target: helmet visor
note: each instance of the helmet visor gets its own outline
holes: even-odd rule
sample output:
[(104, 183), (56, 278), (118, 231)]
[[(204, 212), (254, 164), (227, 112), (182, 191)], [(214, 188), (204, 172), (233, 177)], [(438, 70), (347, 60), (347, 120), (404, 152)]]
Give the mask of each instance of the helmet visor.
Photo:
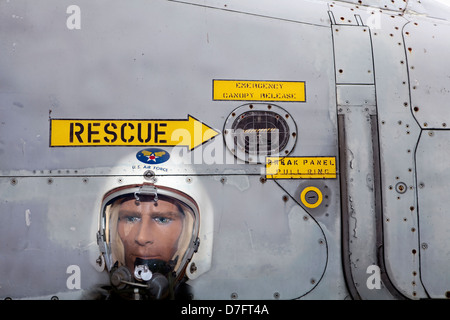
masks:
[(195, 249), (198, 229), (197, 207), (190, 197), (174, 190), (153, 187), (149, 193), (140, 186), (110, 194), (104, 201), (103, 218), (103, 238), (106, 243), (107, 266), (110, 271), (113, 265), (127, 267), (132, 274), (137, 260), (163, 261), (172, 267), (178, 275), (190, 259)]

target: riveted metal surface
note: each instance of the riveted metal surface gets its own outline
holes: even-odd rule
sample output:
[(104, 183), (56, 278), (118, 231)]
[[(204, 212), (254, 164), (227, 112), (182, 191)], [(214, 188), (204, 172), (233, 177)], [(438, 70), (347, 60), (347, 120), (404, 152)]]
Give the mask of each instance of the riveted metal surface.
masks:
[[(291, 146), (292, 155), (336, 155), (332, 48), (326, 10), (321, 13), (326, 19), (315, 17), (318, 23), (306, 23), (236, 10), (228, 10), (170, 1), (138, 2), (131, 4), (111, 2), (107, 11), (101, 3), (80, 2), (82, 24), (80, 30), (69, 30), (66, 25), (69, 14), (56, 5), (44, 6), (20, 2), (5, 4), (2, 14), (3, 27), (1, 37), (9, 49), (1, 58), (3, 87), (0, 93), (2, 114), (0, 155), (1, 159), (1, 210), (3, 218), (25, 233), (3, 232), (1, 241), (10, 243), (0, 253), (9, 259), (1, 259), (0, 271), (9, 275), (1, 280), (0, 296), (17, 298), (40, 297), (54, 293), (60, 296), (78, 298), (97, 286), (108, 283), (104, 273), (96, 271), (99, 254), (95, 239), (101, 199), (110, 189), (133, 183), (151, 182), (180, 189), (194, 198), (200, 209), (200, 245), (187, 271), (196, 299), (227, 298), (234, 292), (244, 299), (273, 298), (275, 290), (284, 299), (300, 298), (315, 289), (323, 277), (328, 257), (326, 238), (320, 225), (294, 201), (285, 201), (286, 193), (273, 181), (260, 182), (265, 170), (264, 165), (249, 165), (231, 155), (220, 135), (191, 150), (184, 147), (158, 147), (167, 157), (159, 164), (150, 146), (105, 146), (49, 147), (52, 131), (50, 119), (72, 119), (74, 129), (77, 119), (93, 120), (90, 127), (86, 122), (83, 128), (92, 142), (100, 138), (95, 120), (106, 119), (112, 129), (115, 120), (147, 120), (181, 121), (191, 116), (220, 133), (227, 116), (243, 102), (235, 101), (213, 101), (211, 97), (213, 79), (302, 81), (306, 83), (307, 93), (305, 102), (276, 102), (297, 122), (296, 145)], [(79, 266), (82, 279), (80, 288), (68, 287), (66, 268), (72, 265)], [(131, 125), (127, 124), (115, 131), (118, 139), (130, 140)], [(43, 277), (37, 277), (37, 270), (51, 270)], [(318, 55), (303, 49), (317, 47)], [(338, 240), (338, 230), (328, 237)], [(18, 262), (24, 269), (10, 269)], [(142, 155), (149, 155), (147, 163), (142, 163)], [(26, 264), (26, 260), (33, 260), (33, 268)], [(73, 132), (72, 139), (82, 139)], [(283, 66), (285, 60), (293, 62)], [(338, 292), (345, 296), (345, 289)]]
[(423, 284), (431, 298), (446, 298), (446, 293), (450, 287), (450, 281), (446, 275), (448, 274), (448, 258), (450, 251), (448, 244), (448, 240), (450, 236), (450, 228), (448, 224), (444, 222), (447, 216), (449, 203), (448, 196), (450, 189), (447, 183), (449, 174), (448, 165), (449, 149), (450, 145), (449, 141), (450, 133), (446, 130), (426, 130), (422, 132), (416, 153), (417, 166), (418, 200), (417, 211), (418, 209), (420, 227), (419, 231), (420, 243), (412, 249), (414, 258), (419, 259), (421, 268), (420, 273)]
[[(97, 288), (110, 282), (97, 233), (102, 198), (113, 189), (146, 183), (174, 189), (189, 196), (200, 210), (199, 239), (190, 244), (195, 252), (186, 269), (186, 281), (193, 288), (194, 299), (396, 299), (449, 298), (448, 270), (448, 199), (449, 115), (448, 39), (450, 8), (444, 1), (357, 0), (331, 1), (323, 0), (175, 1), (171, 0), (103, 1), (47, 1), (43, 3), (18, 0), (1, 2), (0, 25), (0, 244), (0, 298), (94, 299)], [(265, 161), (241, 160), (226, 144), (226, 133), (241, 108), (277, 109), (292, 131), (283, 152), (292, 163), (284, 167), (286, 174), (268, 173)], [(295, 176), (297, 159), (333, 159), (333, 176)], [(232, 85), (262, 85), (300, 83), (301, 95), (294, 98), (287, 92), (266, 91), (263, 99), (252, 99), (257, 90), (235, 91)], [(221, 86), (225, 99), (215, 98), (215, 80), (227, 81), (231, 87)], [(259, 118), (249, 130), (263, 131)]]
[[(450, 96), (450, 77), (448, 73), (438, 71), (446, 70), (450, 67), (450, 63), (446, 54), (450, 48), (448, 40), (448, 35), (450, 31), (450, 25), (437, 24), (432, 21), (424, 19), (415, 19), (407, 24), (403, 30), (403, 34), (407, 56), (408, 70), (410, 77), (411, 103), (411, 108), (418, 123), (423, 129), (446, 129), (450, 122), (450, 112), (448, 112), (448, 103)], [(425, 64), (421, 63), (423, 61), (429, 61)], [(430, 78), (430, 74), (436, 75)]]

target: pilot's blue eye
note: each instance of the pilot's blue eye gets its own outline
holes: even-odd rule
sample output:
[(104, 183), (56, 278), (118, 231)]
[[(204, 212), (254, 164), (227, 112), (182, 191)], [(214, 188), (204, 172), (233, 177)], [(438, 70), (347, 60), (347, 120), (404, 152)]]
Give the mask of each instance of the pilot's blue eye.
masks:
[(162, 224), (167, 224), (171, 222), (172, 220), (171, 218), (165, 217), (155, 217), (154, 219), (157, 223)]
[(135, 223), (140, 221), (140, 217), (136, 216), (124, 216), (119, 218), (119, 221), (124, 221), (128, 223)]

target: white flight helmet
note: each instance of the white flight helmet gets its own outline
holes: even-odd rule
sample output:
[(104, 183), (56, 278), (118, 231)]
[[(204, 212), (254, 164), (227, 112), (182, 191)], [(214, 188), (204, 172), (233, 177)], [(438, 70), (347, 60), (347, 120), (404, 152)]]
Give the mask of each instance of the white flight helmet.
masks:
[[(140, 290), (151, 285), (151, 281), (157, 281), (156, 276), (163, 276), (169, 279), (170, 290), (186, 279), (194, 279), (209, 269), (211, 264), (213, 224), (213, 209), (200, 180), (194, 175), (190, 176), (173, 174), (170, 164), (165, 164), (166, 171), (157, 175), (147, 168), (137, 166), (131, 170), (133, 175), (126, 174), (120, 180), (115, 177), (107, 183), (107, 191), (104, 195), (101, 203), (97, 237), (97, 242), (100, 250), (102, 263), (110, 274), (111, 285), (118, 290)], [(181, 217), (182, 228), (170, 257), (165, 261), (144, 257), (134, 256), (135, 262), (134, 271), (126, 261), (126, 255), (124, 241), (120, 236), (118, 226), (120, 219), (121, 205), (127, 201), (131, 204), (136, 203), (149, 202), (155, 205), (159, 203), (168, 202), (176, 206)], [(158, 299), (166, 296), (155, 293)], [(179, 170), (179, 166), (174, 166), (175, 170)]]

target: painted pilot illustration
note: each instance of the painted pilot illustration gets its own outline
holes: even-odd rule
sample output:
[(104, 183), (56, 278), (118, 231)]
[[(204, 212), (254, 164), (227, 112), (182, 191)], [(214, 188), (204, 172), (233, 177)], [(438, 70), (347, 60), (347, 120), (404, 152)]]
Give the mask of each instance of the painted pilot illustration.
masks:
[(98, 2), (75, 0), (65, 4), (57, 0), (39, 1), (0, 1), (0, 278), (0, 299), (95, 299), (162, 300), (238, 300), (450, 299), (449, 249), (450, 137), (450, 59), (450, 4), (443, 0), (225, 0), (148, 0)]
[(199, 215), (197, 205), (189, 196), (171, 189), (147, 184), (120, 187), (108, 193), (103, 201), (101, 223), (103, 227), (99, 232), (99, 242), (105, 256), (106, 266), (111, 275), (111, 282), (117, 292), (127, 292), (133, 298), (145, 289), (143, 295), (149, 298), (159, 299), (167, 297), (175, 299), (175, 292), (179, 287), (180, 282), (184, 281), (185, 269), (193, 254), (197, 249), (199, 244), (198, 233)]

